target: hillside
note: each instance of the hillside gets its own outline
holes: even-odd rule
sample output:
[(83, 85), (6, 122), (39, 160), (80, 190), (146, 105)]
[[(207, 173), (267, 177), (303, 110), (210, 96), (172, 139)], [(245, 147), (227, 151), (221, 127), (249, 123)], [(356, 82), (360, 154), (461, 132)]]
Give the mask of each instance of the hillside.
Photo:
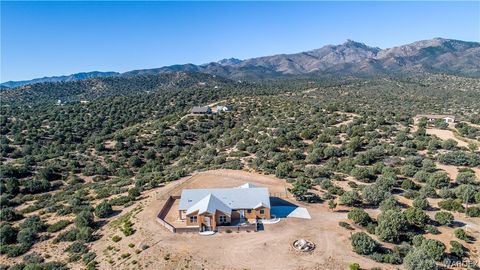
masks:
[(189, 88), (195, 88), (200, 90), (206, 87), (219, 87), (235, 83), (227, 79), (206, 74), (194, 73), (177, 72), (154, 75), (143, 75), (124, 77), (116, 77), (94, 78), (77, 81), (51, 83), (53, 82), (39, 83), (3, 90), (0, 94), (4, 105), (20, 105), (51, 104), (55, 103), (59, 100), (63, 103), (78, 102), (82, 100), (91, 101), (95, 99), (140, 94), (145, 94), (153, 92)]
[(329, 45), (309, 51), (291, 54), (282, 54), (241, 60), (233, 58), (222, 60), (201, 65), (187, 64), (180, 64), (152, 69), (134, 70), (120, 74), (110, 72), (102, 73), (98, 72), (74, 74), (69, 76), (51, 77), (18, 82), (7, 82), (0, 85), (11, 88), (41, 82), (64, 82), (96, 77), (103, 77), (118, 76), (127, 77), (141, 75), (157, 75), (162, 73), (181, 72), (200, 72), (232, 79), (248, 79), (252, 80), (300, 77), (309, 78), (333, 78), (353, 76), (362, 77), (389, 76), (414, 76), (427, 73), (441, 73), (475, 77), (480, 77), (480, 43), (448, 39), (436, 38), (391, 48), (383, 49), (368, 46), (362, 43), (349, 40), (341, 45)]
[(236, 79), (260, 79), (298, 76), (309, 77), (369, 76), (394, 75), (413, 75), (425, 73), (442, 73), (472, 76), (476, 77), (480, 76), (480, 43), (446, 39), (436, 38), (431, 40), (419, 41), (414, 43), (386, 49), (381, 49), (350, 40), (340, 45), (328, 45), (318, 49), (294, 54), (282, 54), (242, 60), (234, 59), (230, 61), (221, 60), (221, 61), (198, 66), (192, 64), (169, 66), (157, 69), (131, 71), (123, 74), (125, 76), (140, 74), (152, 74), (176, 71), (192, 71), (208, 73)]
[(12, 88), (27, 85), (36, 83), (55, 82), (68, 82), (81, 80), (90, 78), (109, 77), (119, 75), (119, 73), (115, 72), (104, 72), (95, 71), (91, 72), (77, 73), (65, 76), (60, 76), (46, 77), (29, 80), (21, 81), (8, 81), (0, 85), (2, 87)]
[[(91, 79), (80, 82), (61, 83), (75, 99), (95, 95), (88, 104), (68, 103), (63, 106), (0, 106), (1, 155), (0, 264), (3, 269), (13, 265), (18, 269), (41, 263), (44, 269), (178, 269), (220, 269), (243, 264), (242, 268), (256, 268), (248, 259), (253, 246), (260, 256), (253, 261), (263, 266), (294, 267), (300, 255), (291, 251), (292, 240), (305, 236), (318, 246), (300, 266), (309, 269), (346, 269), (353, 261), (365, 268), (395, 269), (415, 262), (415, 253), (424, 249), (434, 255), (424, 258), (425, 264), (445, 266), (443, 259), (479, 259), (478, 240), (480, 236), (480, 184), (478, 180), (480, 125), (480, 85), (478, 79), (441, 75), (432, 75), (410, 79), (384, 78), (329, 82), (313, 80), (284, 80), (260, 83), (241, 83), (199, 73), (173, 73), (156, 76)], [(181, 235), (172, 234), (155, 221), (160, 205), (159, 196), (174, 187), (180, 178), (221, 169), (246, 170), (263, 177), (275, 175), (270, 185), (282, 190), (285, 184), (289, 187), (289, 202), (308, 208), (312, 213), (313, 220), (296, 221), (288, 218), (259, 232), (219, 233), (209, 238), (195, 234)], [(233, 105), (233, 112), (202, 116), (187, 115), (192, 106), (215, 103)], [(454, 114), (457, 118), (454, 125), (446, 126), (440, 121), (414, 123), (413, 118), (418, 113)], [(213, 253), (194, 243), (202, 240), (215, 242), (224, 252)], [(9, 102), (15, 104), (14, 99), (26, 98), (24, 91), (12, 90)], [(436, 131), (448, 131), (454, 139), (435, 137)], [(36, 99), (50, 100), (54, 97), (39, 90)], [(250, 244), (241, 249), (231, 249), (240, 241)], [(99, 81), (107, 82), (104, 88), (93, 87)], [(277, 260), (263, 260), (267, 255)], [(33, 103), (33, 98), (21, 102)], [(221, 179), (209, 177), (211, 182)], [(367, 248), (358, 243), (367, 242)]]

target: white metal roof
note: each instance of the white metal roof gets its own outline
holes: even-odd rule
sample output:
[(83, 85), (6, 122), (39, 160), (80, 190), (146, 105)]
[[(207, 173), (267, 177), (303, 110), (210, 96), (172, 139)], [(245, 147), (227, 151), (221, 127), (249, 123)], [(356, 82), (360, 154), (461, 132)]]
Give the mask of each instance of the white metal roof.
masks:
[(253, 188), (226, 188), (204, 189), (184, 189), (182, 192), (179, 206), (179, 210), (183, 211), (188, 210), (200, 201), (206, 198), (210, 194), (227, 206), (231, 209), (255, 209), (260, 203), (263, 207), (270, 208), (270, 201), (268, 189), (260, 187), (255, 187)]
[(250, 183), (246, 183), (242, 185), (237, 187), (238, 188), (254, 188), (258, 187)]
[(216, 210), (218, 210), (226, 214), (230, 215), (232, 210), (232, 209), (216, 197), (210, 193), (202, 199), (195, 204), (188, 208), (187, 212), (186, 213), (187, 215), (197, 211), (199, 211), (198, 215), (199, 214), (203, 214), (206, 213), (215, 214)]

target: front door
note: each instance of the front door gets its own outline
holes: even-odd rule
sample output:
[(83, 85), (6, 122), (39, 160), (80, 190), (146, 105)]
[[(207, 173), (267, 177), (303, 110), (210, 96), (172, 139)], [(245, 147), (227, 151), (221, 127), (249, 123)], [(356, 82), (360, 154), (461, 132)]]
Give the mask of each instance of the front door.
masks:
[(239, 210), (240, 215), (240, 219), (244, 219), (245, 218), (244, 214), (244, 210)]
[(207, 216), (204, 217), (205, 231), (211, 231), (211, 218)]

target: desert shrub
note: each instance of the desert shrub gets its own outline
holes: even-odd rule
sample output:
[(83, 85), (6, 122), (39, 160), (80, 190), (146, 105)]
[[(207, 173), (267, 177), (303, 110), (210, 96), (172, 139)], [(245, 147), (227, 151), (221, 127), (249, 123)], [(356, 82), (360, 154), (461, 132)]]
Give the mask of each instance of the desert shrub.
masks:
[(414, 190), (418, 189), (418, 185), (413, 182), (413, 181), (409, 179), (406, 179), (402, 181), (401, 188), (405, 190)]
[(375, 174), (370, 167), (355, 167), (350, 173), (352, 176), (356, 178), (360, 181), (368, 183), (373, 182), (375, 179)]
[(61, 230), (68, 226), (71, 222), (67, 220), (60, 220), (55, 223), (48, 226), (47, 231), (51, 233), (60, 231)]
[(89, 252), (85, 254), (84, 254), (82, 258), (82, 260), (84, 264), (88, 264), (93, 261), (96, 257), (96, 256), (95, 252)]
[(435, 172), (428, 177), (427, 184), (428, 184), (438, 189), (444, 187), (448, 187), (450, 183), (450, 179), (447, 173), (445, 172), (440, 172), (442, 171), (438, 172)]
[(366, 211), (360, 208), (354, 208), (349, 212), (347, 217), (355, 223), (361, 225), (361, 226), (365, 226), (372, 221), (370, 217)]
[(414, 199), (412, 204), (414, 208), (415, 207), (424, 210), (428, 209), (430, 206), (428, 200), (424, 197), (418, 197)]
[(430, 224), (425, 226), (425, 231), (434, 235), (440, 234), (440, 232), (436, 226)]
[(414, 225), (420, 228), (423, 228), (429, 221), (430, 220), (427, 214), (422, 210), (418, 208), (413, 207), (409, 207), (404, 213), (407, 220), (411, 225)]
[(29, 254), (28, 254), (23, 257), (23, 261), (28, 264), (39, 264), (44, 262), (44, 258), (39, 254), (37, 252), (33, 252)]
[(446, 210), (452, 211), (463, 212), (464, 210), (464, 208), (460, 199), (445, 199), (447, 200), (440, 201), (438, 204), (439, 207)]
[(373, 253), (374, 251), (377, 247), (377, 243), (367, 234), (363, 232), (359, 232), (357, 233), (353, 233), (351, 237), (351, 242), (354, 253), (355, 252), (362, 255), (367, 255)]
[(426, 238), (422, 235), (415, 235), (414, 237), (413, 235), (412, 241), (412, 245), (416, 247), (420, 247), (422, 243), (425, 239)]
[(353, 191), (349, 191), (344, 193), (340, 196), (340, 203), (344, 205), (351, 206), (357, 205), (360, 201), (360, 198), (358, 194), (354, 189)]
[(23, 216), (11, 208), (9, 207), (8, 207), (0, 210), (0, 221), (7, 221), (7, 222), (20, 220), (21, 218), (22, 220)]
[(407, 225), (407, 221), (404, 214), (402, 212), (393, 210), (387, 210), (379, 215), (378, 220), (378, 224), (375, 229), (375, 233), (381, 240), (389, 242), (398, 242), (400, 238), (401, 233), (406, 229)]
[(422, 187), (419, 191), (419, 195), (423, 197), (434, 198), (438, 197), (437, 196), (436, 190), (435, 187), (428, 183)]
[(74, 228), (67, 231), (61, 233), (54, 239), (54, 243), (63, 242), (71, 242), (76, 240), (77, 235), (80, 229)]
[(401, 174), (406, 176), (408, 177), (412, 177), (416, 174), (419, 169), (415, 166), (408, 164), (403, 166), (402, 166), (400, 170)]
[(362, 196), (366, 203), (377, 206), (378, 205), (387, 197), (390, 195), (389, 191), (382, 187), (382, 186), (375, 184), (371, 184), (373, 185), (366, 186), (362, 191)]
[(426, 251), (420, 248), (415, 248), (412, 250), (405, 256), (404, 261), (404, 265), (407, 270), (436, 270), (437, 266), (434, 260), (430, 257)]
[(94, 230), (92, 228), (88, 227), (81, 227), (77, 233), (76, 236), (76, 240), (82, 242), (87, 243), (85, 242), (90, 242), (94, 240), (93, 234)]
[(359, 264), (357, 263), (351, 263), (349, 266), (349, 270), (359, 270), (361, 269)]
[(13, 227), (9, 224), (7, 223), (5, 223), (1, 225), (0, 230), (0, 245), (2, 245), (11, 244), (16, 242), (17, 234), (18, 233), (17, 229)]
[(120, 206), (125, 205), (130, 202), (131, 202), (133, 198), (129, 196), (121, 196), (116, 198), (115, 198), (109, 201), (109, 202), (111, 205)]
[(480, 163), (480, 156), (476, 153), (470, 153), (462, 151), (451, 151), (439, 156), (438, 158), (441, 163), (449, 165), (464, 166), (478, 166)]
[(455, 256), (459, 258), (463, 258), (466, 254), (466, 250), (464, 246), (458, 242), (456, 241), (450, 241), (451, 248), (450, 249), (450, 253)]
[(51, 183), (50, 182), (46, 180), (42, 180), (30, 179), (24, 183), (24, 188), (22, 192), (23, 193), (31, 194), (35, 194), (48, 191), (51, 187)]
[(83, 243), (79, 242), (74, 242), (65, 250), (71, 253), (84, 253), (88, 250), (87, 247)]
[(468, 207), (465, 211), (465, 213), (468, 215), (466, 216), (473, 217), (480, 217), (480, 207), (474, 206), (472, 207)]
[(443, 243), (437, 240), (431, 239), (425, 239), (422, 243), (420, 247), (420, 249), (424, 250), (428, 256), (435, 260), (436, 261), (440, 261), (443, 257), (445, 254), (446, 247)]
[(421, 170), (416, 173), (415, 172), (414, 179), (420, 182), (425, 183), (428, 179), (430, 175), (429, 173), (423, 170)]
[(93, 215), (90, 211), (86, 210), (88, 211), (82, 211), (78, 213), (75, 219), (75, 224), (78, 228), (85, 227), (89, 227), (93, 226), (94, 218), (93, 219)]
[(1, 253), (8, 255), (6, 256), (9, 257), (17, 257), (24, 254), (30, 250), (31, 246), (32, 245), (17, 244), (15, 245), (9, 245), (1, 246)]
[(112, 206), (107, 201), (103, 201), (95, 207), (95, 215), (100, 218), (105, 218), (111, 215), (113, 212)]
[(454, 220), (454, 215), (449, 212), (444, 211), (440, 211), (435, 214), (435, 219), (439, 224), (444, 225), (450, 225)]
[(350, 224), (346, 222), (340, 221), (339, 224), (340, 226), (349, 230), (354, 230), (354, 229)]
[(112, 241), (117, 242), (119, 242), (122, 238), (120, 236), (116, 235), (115, 234), (112, 238)]
[(458, 228), (454, 230), (454, 234), (457, 238), (465, 241), (469, 241), (469, 237), (467, 233), (465, 232), (466, 231), (460, 228)]
[(380, 204), (380, 208), (382, 211), (393, 210), (400, 210), (401, 207), (400, 206), (396, 199), (393, 196), (389, 195), (388, 195), (386, 199), (383, 200)]
[(133, 224), (130, 220), (126, 220), (128, 221), (125, 221), (121, 229), (125, 236), (129, 236), (133, 234), (134, 234), (135, 230), (133, 228)]
[(44, 231), (47, 227), (45, 223), (41, 220), (39, 216), (31, 216), (25, 219), (25, 220), (20, 226), (21, 229), (28, 228), (29, 228), (36, 233)]
[(19, 231), (17, 235), (17, 242), (25, 246), (29, 246), (33, 245), (37, 237), (36, 233), (30, 228), (26, 228), (19, 230)]
[(476, 176), (474, 172), (466, 171), (462, 171), (464, 172), (459, 172), (456, 178), (456, 182), (459, 184), (472, 184), (476, 182)]

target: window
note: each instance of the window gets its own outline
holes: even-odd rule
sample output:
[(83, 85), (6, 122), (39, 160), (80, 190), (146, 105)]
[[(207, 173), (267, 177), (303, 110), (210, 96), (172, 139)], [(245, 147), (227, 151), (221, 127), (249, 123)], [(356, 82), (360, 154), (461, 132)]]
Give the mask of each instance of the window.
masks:
[(220, 216), (219, 217), (219, 222), (222, 223), (226, 223), (227, 221), (227, 220), (226, 216), (222, 216), (224, 215)]
[(262, 215), (265, 213), (264, 209), (262, 209), (258, 212)]
[(248, 209), (247, 212), (248, 213), (250, 214), (252, 211), (251, 209)]
[(190, 216), (190, 223), (197, 223), (197, 216)]

